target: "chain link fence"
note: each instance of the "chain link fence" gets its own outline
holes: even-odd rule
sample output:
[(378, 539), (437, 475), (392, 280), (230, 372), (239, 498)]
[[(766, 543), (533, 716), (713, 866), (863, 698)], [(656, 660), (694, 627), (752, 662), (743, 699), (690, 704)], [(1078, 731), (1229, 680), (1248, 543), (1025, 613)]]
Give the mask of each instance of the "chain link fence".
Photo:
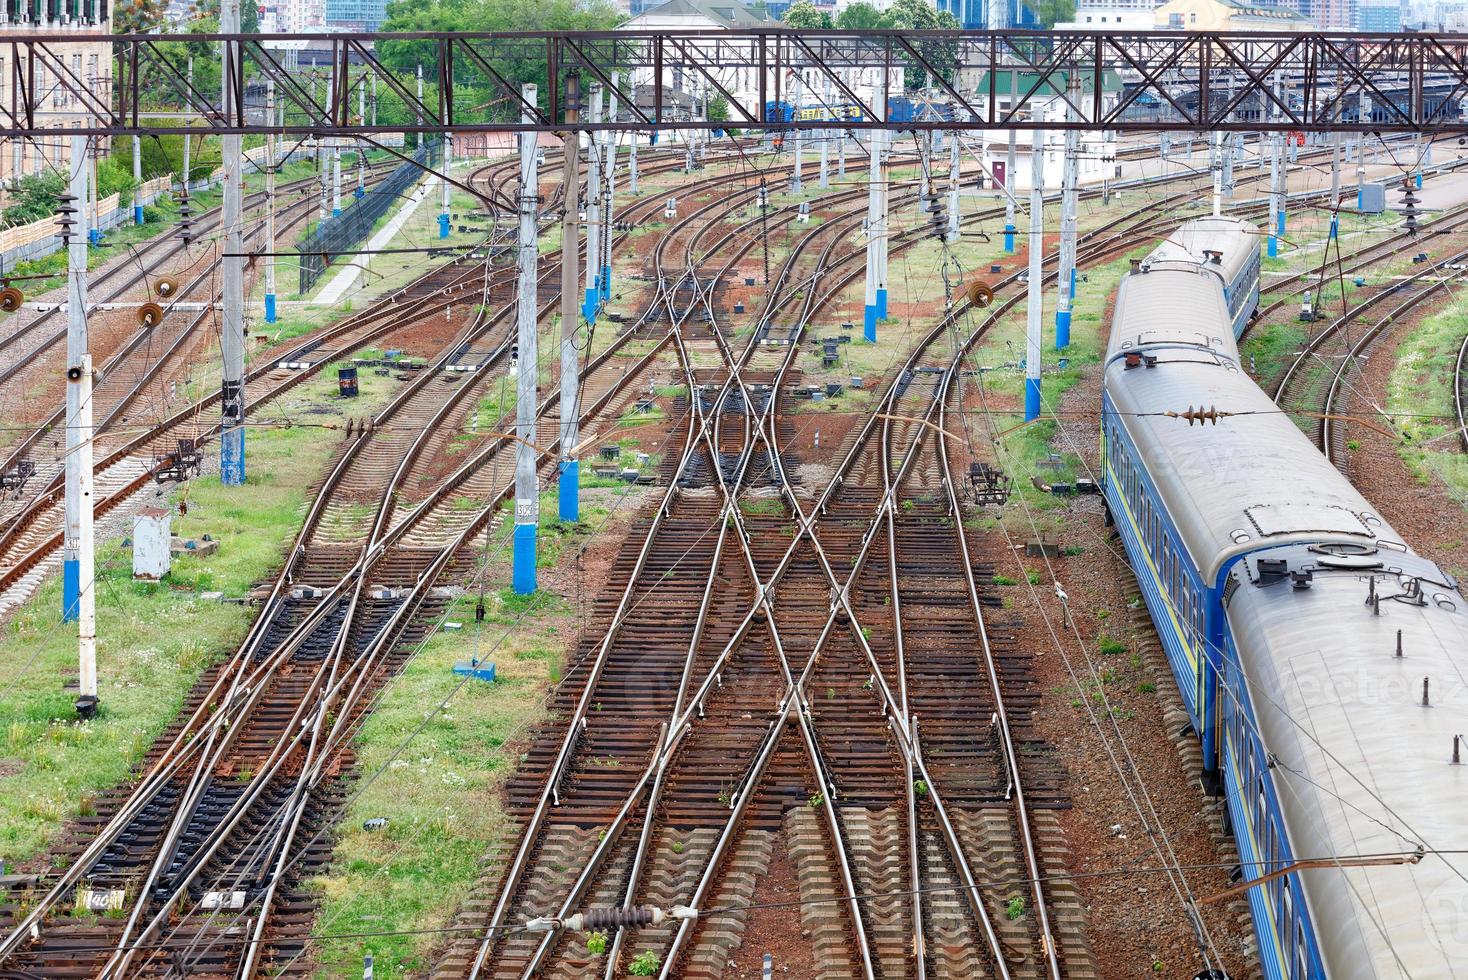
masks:
[(402, 198), (424, 173), (424, 169), (438, 167), (442, 157), (442, 141), (435, 141), (421, 145), (413, 155), (412, 162), (404, 162), (379, 184), (368, 189), (365, 196), (338, 216), (325, 218), (297, 247), (299, 258), (299, 294), (304, 296), (326, 272), (332, 257), (355, 248), (370, 235), (379, 219)]

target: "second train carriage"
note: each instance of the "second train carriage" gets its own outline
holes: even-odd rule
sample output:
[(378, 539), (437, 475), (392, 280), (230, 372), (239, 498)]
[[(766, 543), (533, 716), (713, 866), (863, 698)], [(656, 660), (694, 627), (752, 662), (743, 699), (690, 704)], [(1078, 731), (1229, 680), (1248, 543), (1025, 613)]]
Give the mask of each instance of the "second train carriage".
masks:
[[(1259, 269), (1249, 256), (1189, 258), (1179, 251), (1194, 235), (1184, 233), (1122, 280), (1117, 297), (1103, 380), (1102, 471), (1105, 496), (1202, 746), (1209, 788), (1224, 793), (1246, 880), (1301, 860), (1427, 849), (1468, 852), (1468, 827), (1462, 819), (1468, 768), (1451, 762), (1455, 736), (1468, 726), (1468, 699), (1462, 682), (1468, 651), (1468, 614), (1454, 579), (1412, 549), (1241, 369), (1232, 331), (1257, 288), (1228, 271)], [(1468, 976), (1468, 858), (1432, 852), (1416, 863), (1376, 867), (1317, 867), (1281, 875), (1247, 891), (1265, 975), (1272, 980)], [(1204, 428), (1161, 414), (1204, 406), (1229, 412)], [(1209, 247), (1220, 233), (1258, 243), (1248, 227), (1212, 228)]]
[(1222, 288), (1234, 338), (1240, 337), (1259, 305), (1261, 260), (1259, 248), (1260, 235), (1256, 226), (1241, 219), (1219, 216), (1188, 220), (1171, 234), (1142, 264), (1149, 271), (1168, 269), (1200, 269), (1218, 280)]

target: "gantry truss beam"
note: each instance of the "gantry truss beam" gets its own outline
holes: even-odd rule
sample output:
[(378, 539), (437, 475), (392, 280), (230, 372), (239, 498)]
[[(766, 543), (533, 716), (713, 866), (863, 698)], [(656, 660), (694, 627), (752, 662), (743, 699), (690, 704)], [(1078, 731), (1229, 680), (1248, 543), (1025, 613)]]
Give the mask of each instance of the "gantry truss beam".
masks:
[[(32, 35), (0, 38), (6, 74), (0, 117), (5, 136), (166, 134), (183, 132), (184, 110), (195, 118), (194, 132), (335, 136), (379, 133), (553, 130), (565, 128), (562, 97), (568, 72), (608, 86), (615, 70), (624, 80), (624, 110), (619, 119), (577, 124), (580, 129), (635, 130), (752, 127), (778, 131), (803, 124), (769, 116), (771, 102), (813, 103), (829, 82), (853, 129), (1015, 128), (1158, 131), (1468, 132), (1458, 107), (1468, 96), (1468, 35), (1432, 34), (806, 31), (763, 29), (740, 31), (629, 31), (544, 34), (128, 35)], [(178, 48), (165, 40), (215, 44), (222, 69), (238, 75), (236, 104), (226, 106), (189, 83), (178, 62)], [(100, 95), (57, 54), (59, 43), (109, 44), (116, 62), (113, 91)], [(896, 107), (904, 89), (921, 89), (947, 109), (891, 120), (872, 106)], [(316, 86), (287, 51), (304, 40), (318, 51), (315, 73), (333, 84)], [(263, 91), (271, 80), (287, 105), (284, 122), (264, 119)], [(372, 123), (357, 114), (357, 86), (369, 85), (383, 110)], [(728, 105), (725, 120), (706, 120), (700, 107), (710, 100)], [(525, 107), (519, 89), (526, 81), (538, 85), (539, 104)], [(1053, 101), (1061, 110), (1030, 119), (1034, 101)], [(418, 97), (416, 66), (422, 65), (426, 86)]]

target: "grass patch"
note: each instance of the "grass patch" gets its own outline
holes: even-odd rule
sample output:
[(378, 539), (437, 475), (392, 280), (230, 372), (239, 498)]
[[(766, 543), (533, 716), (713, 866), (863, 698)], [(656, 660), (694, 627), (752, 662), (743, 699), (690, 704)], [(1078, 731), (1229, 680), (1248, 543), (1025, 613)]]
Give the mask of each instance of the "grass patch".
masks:
[(255, 612), (242, 606), (198, 600), (195, 591), (217, 590), (240, 597), (277, 567), (303, 516), (306, 491), (338, 435), (318, 428), (257, 429), (250, 434), (250, 482), (243, 488), (224, 488), (215, 476), (194, 480), (188, 491), (189, 513), (173, 522), (175, 533), (188, 537), (209, 534), (221, 542), (219, 551), (209, 557), (180, 557), (162, 583), (135, 583), (131, 577), (131, 555), (116, 542), (98, 548), (97, 616), (100, 712), (88, 723), (74, 721), (75, 690), (63, 687), (76, 679), (75, 628), (60, 623), (60, 581), (53, 579), (14, 615), (0, 636), (0, 670), (8, 679), (0, 699), (0, 757), (0, 854), (20, 861), (42, 852), (68, 819), (81, 815), (95, 794), (122, 781), (177, 711), (199, 672), (237, 647)]
[[(574, 632), (577, 610), (567, 598), (545, 589), (526, 597), (509, 589), (512, 525), (505, 521), (496, 531), (486, 554), (487, 609), (483, 627), (474, 623), (475, 594), (457, 599), (444, 618), (465, 623), (463, 630), (436, 634), (392, 683), (357, 737), (356, 748), (363, 771), (382, 773), (354, 803), (339, 827), (340, 837), (331, 869), (312, 883), (322, 898), (317, 932), (400, 932), (444, 927), (477, 885), (486, 848), (509, 828), (498, 798), (498, 786), (517, 761), (502, 748), (545, 714), (545, 687), (560, 680), (568, 636)], [(320, 975), (338, 977), (360, 970), (363, 954), (371, 953), (380, 976), (426, 975), (439, 935), (419, 933), (321, 944)], [(539, 532), (540, 566), (556, 563), (603, 521), (617, 493), (582, 494), (582, 523), (572, 526), (558, 521), (555, 494), (543, 496)], [(452, 664), (476, 656), (496, 662), (497, 682), (461, 684)], [(393, 758), (405, 738), (429, 714), (433, 717), (403, 753)], [(389, 818), (384, 830), (367, 831), (362, 823), (377, 816)], [(443, 712), (434, 708), (453, 695)]]

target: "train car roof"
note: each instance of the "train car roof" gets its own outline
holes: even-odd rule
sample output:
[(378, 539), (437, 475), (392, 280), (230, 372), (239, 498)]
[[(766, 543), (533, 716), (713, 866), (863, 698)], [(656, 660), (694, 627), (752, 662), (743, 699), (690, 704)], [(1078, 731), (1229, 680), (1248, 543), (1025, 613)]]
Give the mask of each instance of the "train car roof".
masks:
[[(1111, 405), (1142, 454), (1187, 550), (1211, 584), (1231, 557), (1263, 547), (1300, 541), (1336, 540), (1408, 550), (1394, 530), (1238, 366), (1238, 357), (1217, 279), (1194, 271), (1164, 270), (1126, 275), (1118, 289), (1104, 381)], [(1212, 423), (1195, 424), (1161, 414), (1191, 409), (1213, 408), (1225, 414)]]
[(1210, 216), (1187, 220), (1170, 234), (1144, 261), (1144, 266), (1154, 270), (1184, 266), (1203, 266), (1209, 262), (1206, 252), (1220, 252), (1218, 260), (1212, 267), (1230, 283), (1247, 262), (1252, 252), (1258, 252), (1260, 239), (1258, 226), (1241, 219), (1223, 216)]
[[(1234, 591), (1227, 612), (1264, 745), (1275, 761), (1272, 772), (1297, 859), (1411, 851), (1418, 846), (1458, 854), (1428, 855), (1415, 865), (1322, 868), (1301, 873), (1328, 973), (1333, 978), (1468, 977), (1468, 823), (1463, 820), (1461, 802), (1468, 797), (1468, 766), (1452, 764), (1453, 741), (1468, 714), (1464, 669), (1468, 656), (1468, 613), (1458, 592), (1429, 582), (1423, 585), (1424, 607), (1388, 599), (1377, 616), (1367, 602), (1368, 584), (1362, 571), (1315, 571), (1308, 589), (1298, 592), (1287, 578), (1264, 586), (1246, 581)], [(1382, 596), (1402, 592), (1409, 577), (1437, 571), (1425, 558), (1378, 553), (1385, 569), (1400, 568), (1403, 576), (1380, 579), (1377, 588)], [(1291, 568), (1307, 567), (1311, 555), (1301, 546), (1290, 559)], [(1430, 706), (1421, 705), (1425, 678)], [(1394, 656), (1400, 630), (1403, 657)]]

